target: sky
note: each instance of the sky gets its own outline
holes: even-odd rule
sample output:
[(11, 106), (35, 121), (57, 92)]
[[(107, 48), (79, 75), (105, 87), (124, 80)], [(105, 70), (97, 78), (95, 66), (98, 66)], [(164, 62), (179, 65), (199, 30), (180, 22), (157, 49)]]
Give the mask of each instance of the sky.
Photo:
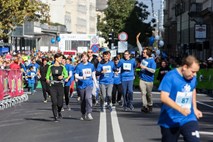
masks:
[[(147, 12), (148, 10), (150, 13), (149, 17), (147, 18), (149, 19), (144, 22), (148, 22), (153, 18), (152, 13), (151, 0), (137, 0), (141, 2), (141, 1), (146, 5), (148, 6)], [(160, 1), (162, 0), (153, 0), (154, 12), (154, 13), (158, 13), (158, 11), (160, 8)]]

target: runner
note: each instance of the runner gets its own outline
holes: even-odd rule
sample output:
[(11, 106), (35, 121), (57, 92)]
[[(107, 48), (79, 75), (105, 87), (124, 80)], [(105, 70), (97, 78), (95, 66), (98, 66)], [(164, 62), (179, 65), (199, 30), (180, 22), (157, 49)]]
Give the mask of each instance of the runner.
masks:
[(114, 62), (110, 61), (109, 53), (108, 52), (104, 52), (103, 55), (103, 60), (99, 63), (96, 71), (97, 71), (96, 75), (100, 76), (99, 80), (100, 88), (100, 103), (102, 113), (104, 110), (103, 108), (104, 102), (106, 102), (106, 106), (109, 110), (111, 113), (112, 109), (111, 99), (113, 84), (114, 81), (113, 76), (113, 71), (115, 68)]
[(64, 83), (63, 79), (67, 79), (68, 75), (65, 67), (61, 65), (62, 57), (63, 56), (59, 53), (56, 53), (54, 56), (55, 63), (53, 65), (49, 66), (46, 76), (46, 80), (50, 85), (50, 91), (52, 104), (52, 108), (54, 120), (56, 122), (58, 122), (58, 118), (62, 118), (61, 110), (63, 106), (63, 102), (64, 88)]
[(161, 111), (158, 123), (160, 125), (161, 129), (162, 138), (162, 142), (177, 142), (180, 134), (184, 136), (183, 137), (184, 141), (191, 142), (199, 142), (200, 140), (198, 129), (198, 124), (197, 119), (202, 118), (202, 112), (198, 110), (196, 100), (196, 90), (195, 88), (197, 83), (196, 78), (196, 74), (199, 70), (199, 61), (195, 57), (190, 55), (184, 59), (181, 66), (167, 73), (164, 77), (158, 89), (161, 91), (160, 97), (161, 95), (161, 100), (163, 104), (161, 108)]
[(127, 111), (127, 107), (128, 108), (132, 111), (134, 108), (133, 103), (132, 105), (133, 97), (133, 82), (135, 77), (134, 75), (134, 71), (136, 67), (136, 62), (134, 58), (130, 59), (130, 54), (128, 50), (127, 49), (124, 53), (124, 59), (121, 59), (118, 64), (117, 66), (118, 68), (121, 67), (121, 77), (123, 92), (123, 105), (124, 111)]
[[(81, 111), (82, 115), (80, 119), (83, 120), (93, 120), (92, 114), (92, 89), (93, 87), (98, 87), (98, 85), (96, 79), (95, 73), (95, 69), (93, 64), (88, 62), (88, 56), (86, 52), (84, 52), (83, 54), (82, 52), (81, 58), (82, 62), (77, 65), (76, 70), (75, 77), (78, 81), (78, 86), (79, 92), (81, 96)], [(95, 85), (96, 86), (93, 86), (93, 80)]]

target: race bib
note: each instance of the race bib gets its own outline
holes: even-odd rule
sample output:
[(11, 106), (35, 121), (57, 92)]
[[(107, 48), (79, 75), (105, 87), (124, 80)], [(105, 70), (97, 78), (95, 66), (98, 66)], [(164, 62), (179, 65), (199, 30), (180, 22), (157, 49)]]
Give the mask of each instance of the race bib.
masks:
[(176, 98), (175, 102), (180, 106), (183, 108), (189, 108), (190, 109), (191, 108), (192, 98), (192, 92), (178, 92)]
[(103, 66), (103, 70), (107, 71), (105, 72), (107, 73), (111, 73), (111, 66)]
[(35, 76), (35, 73), (33, 71), (31, 74), (31, 80), (33, 80)]
[(146, 66), (148, 66), (148, 62), (144, 60), (142, 60), (141, 65)]
[(33, 69), (36, 73), (36, 68), (37, 67), (33, 66)]
[(83, 74), (83, 76), (87, 77), (91, 77), (92, 75), (92, 70), (89, 68), (84, 69), (82, 70)]
[(129, 63), (123, 63), (123, 69), (126, 70), (131, 70), (131, 64)]
[(73, 77), (72, 76), (72, 71), (69, 71), (69, 76)]

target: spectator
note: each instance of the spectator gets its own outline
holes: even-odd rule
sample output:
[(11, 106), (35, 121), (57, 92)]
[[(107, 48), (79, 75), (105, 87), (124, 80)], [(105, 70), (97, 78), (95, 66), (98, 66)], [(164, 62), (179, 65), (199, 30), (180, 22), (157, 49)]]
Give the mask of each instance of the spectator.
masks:
[(168, 66), (167, 61), (163, 60), (161, 62), (161, 67), (159, 68), (158, 77), (157, 75), (157, 80), (159, 80), (161, 82), (166, 73), (171, 70)]

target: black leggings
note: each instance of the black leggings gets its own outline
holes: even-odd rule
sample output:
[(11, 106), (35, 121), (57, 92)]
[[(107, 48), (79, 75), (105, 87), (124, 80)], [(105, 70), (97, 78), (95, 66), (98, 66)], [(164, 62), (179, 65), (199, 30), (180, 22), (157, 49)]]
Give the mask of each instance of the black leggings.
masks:
[[(114, 104), (119, 101), (121, 100), (122, 94), (122, 84), (115, 84), (113, 85), (112, 96), (112, 103)], [(116, 97), (117, 95), (117, 99)]]
[(47, 101), (47, 92), (48, 94), (49, 95), (50, 95), (50, 91), (49, 86), (46, 82), (45, 80), (41, 80), (40, 83), (41, 81), (43, 95), (45, 101), (46, 99)]
[(65, 102), (66, 105), (69, 105), (69, 98), (70, 90), (70, 86), (65, 86), (64, 88)]
[(50, 86), (50, 90), (52, 105), (53, 116), (56, 118), (57, 116), (57, 112), (61, 112), (61, 110), (63, 106), (63, 102), (64, 88), (62, 83), (55, 83)]

